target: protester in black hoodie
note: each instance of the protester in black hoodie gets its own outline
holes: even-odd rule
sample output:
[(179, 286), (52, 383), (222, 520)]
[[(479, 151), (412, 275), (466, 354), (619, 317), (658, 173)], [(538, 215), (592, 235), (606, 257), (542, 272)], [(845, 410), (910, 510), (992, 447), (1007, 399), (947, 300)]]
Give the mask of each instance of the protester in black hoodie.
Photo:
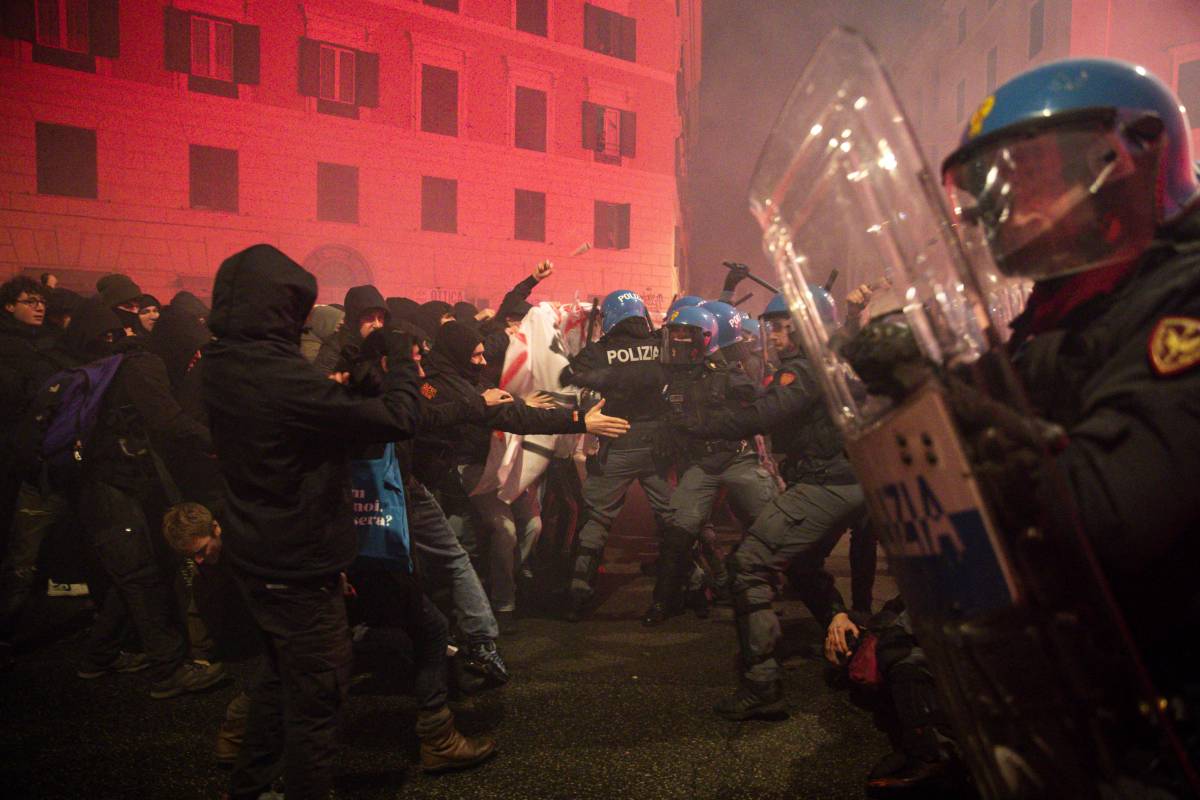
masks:
[(528, 301), (530, 295), (539, 282), (549, 277), (553, 272), (553, 263), (547, 260), (539, 263), (531, 274), (506, 293), (495, 316), (480, 326), (484, 342), (484, 354), (487, 364), (483, 373), (487, 381), (493, 384), (499, 383), (511, 334), (518, 329), (522, 320), (533, 307)]
[[(90, 301), (83, 306), (63, 338), (66, 348), (81, 362), (118, 355), (123, 359), (105, 393), (94, 429), (84, 451), (80, 496), (81, 517), (88, 521), (97, 557), (114, 587), (106, 593), (90, 634), (87, 650), (77, 675), (88, 680), (112, 672), (130, 672), (145, 669), (154, 681), (150, 696), (160, 699), (206, 688), (225, 677), (222, 667), (184, 660), (184, 643), (171, 609), (168, 583), (160, 569), (155, 546), (162, 513), (177, 490), (176, 480), (158, 454), (168, 448), (203, 455), (212, 449), (207, 429), (186, 415), (172, 397), (166, 371), (161, 359), (145, 350), (143, 338), (125, 336), (122, 320), (102, 302)], [(121, 650), (128, 625), (132, 624), (146, 653), (132, 655)]]
[(373, 331), (384, 327), (390, 318), (385, 300), (378, 290), (372, 285), (355, 286), (347, 291), (344, 302), (345, 314), (341, 328), (321, 346), (313, 365), (327, 374), (334, 372), (338, 364), (339, 358), (348, 345), (361, 346), (363, 339)]
[[(460, 469), (486, 463), (493, 429), (522, 434), (592, 433), (612, 437), (622, 435), (629, 427), (625, 420), (602, 415), (603, 400), (585, 415), (578, 409), (536, 408), (518, 399), (511, 403), (491, 407), (481, 422), (450, 429), (420, 432), (417, 444), (416, 474), (424, 484), (450, 495), (458, 492), (465, 496), (474, 486), (462, 486)], [(420, 393), (431, 403), (455, 402), (480, 391), (479, 379), (486, 364), (482, 339), (476, 329), (453, 321), (443, 325), (426, 364), (426, 380)], [(491, 547), (491, 587), (493, 604), (504, 611), (512, 611), (514, 599), (514, 560), (515, 538), (507, 537), (505, 531), (493, 529)]]
[(337, 716), (347, 689), (352, 658), (340, 577), (358, 553), (351, 504), (348, 459), (351, 452), (365, 444), (412, 437), (418, 417), (418, 376), (409, 344), (387, 354), (389, 368), (378, 397), (360, 398), (303, 360), (298, 340), (317, 293), (316, 279), (276, 248), (258, 244), (227, 259), (216, 274), (210, 326), (217, 339), (204, 350), (203, 388), (220, 468), (225, 480), (223, 549), (263, 638), (266, 666), (251, 690), (252, 706), (245, 740), (231, 779), (231, 796), (257, 798), (279, 773), (280, 758), (289, 800), (325, 797), (330, 790), (337, 743)]

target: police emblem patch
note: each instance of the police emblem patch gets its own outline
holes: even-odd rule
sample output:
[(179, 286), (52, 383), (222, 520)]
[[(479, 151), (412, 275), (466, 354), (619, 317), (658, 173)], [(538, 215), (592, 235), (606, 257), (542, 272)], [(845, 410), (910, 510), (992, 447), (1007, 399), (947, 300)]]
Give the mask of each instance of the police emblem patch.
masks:
[(1156, 325), (1151, 334), (1148, 346), (1148, 352), (1152, 367), (1158, 376), (1170, 376), (1184, 372), (1200, 363), (1200, 319), (1189, 317), (1163, 317)]
[(431, 400), (435, 398), (437, 394), (437, 390), (431, 383), (426, 382), (422, 384), (420, 390), (421, 394), (427, 399)]
[(989, 95), (980, 105), (972, 115), (969, 125), (969, 135), (972, 137), (979, 135), (982, 129), (983, 124), (994, 108), (995, 104), (995, 99), (994, 95)]

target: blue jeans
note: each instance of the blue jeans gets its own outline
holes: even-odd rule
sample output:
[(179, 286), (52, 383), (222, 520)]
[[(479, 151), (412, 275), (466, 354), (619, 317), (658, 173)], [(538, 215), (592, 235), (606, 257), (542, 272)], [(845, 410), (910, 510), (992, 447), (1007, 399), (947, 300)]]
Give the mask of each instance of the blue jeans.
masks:
[(440, 506), (430, 492), (416, 481), (409, 481), (406, 487), (406, 496), (413, 549), (428, 587), (432, 591), (442, 588), (450, 588), (458, 628), (472, 642), (495, 640), (500, 633), (490, 603), (466, 552), (450, 527)]

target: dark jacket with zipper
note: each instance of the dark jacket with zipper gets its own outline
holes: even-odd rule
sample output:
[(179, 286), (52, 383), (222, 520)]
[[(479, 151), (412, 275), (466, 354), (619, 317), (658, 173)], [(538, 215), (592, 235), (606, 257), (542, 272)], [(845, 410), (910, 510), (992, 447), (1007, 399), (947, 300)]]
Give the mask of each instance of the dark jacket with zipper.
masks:
[(331, 380), (304, 359), (299, 350), (300, 333), (316, 296), (316, 279), (276, 248), (259, 244), (225, 260), (216, 277), (210, 326), (217, 339), (204, 349), (203, 391), (224, 486), (224, 553), (236, 568), (269, 580), (296, 581), (326, 577), (348, 568), (357, 554), (357, 539), (353, 526), (348, 465), (349, 456), (367, 444), (412, 437), (419, 419), (416, 364), (403, 358), (394, 359), (378, 397), (363, 398)]
[[(538, 409), (529, 407), (518, 398), (512, 402), (486, 408), (480, 418), (469, 425), (422, 430), (416, 441), (414, 459), (415, 475), (428, 487), (436, 489), (457, 466), (486, 462), (493, 431), (527, 434), (581, 433), (587, 431), (582, 413), (572, 409)], [(479, 397), (482, 389), (470, 380), (436, 348), (425, 360), (426, 379), (421, 385), (421, 396), (433, 407), (453, 403), (469, 402), (471, 397)]]

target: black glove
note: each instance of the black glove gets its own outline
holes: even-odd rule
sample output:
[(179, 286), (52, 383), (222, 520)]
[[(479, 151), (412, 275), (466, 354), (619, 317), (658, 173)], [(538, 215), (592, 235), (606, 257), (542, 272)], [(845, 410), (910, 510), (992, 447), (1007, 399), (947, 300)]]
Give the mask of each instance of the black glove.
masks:
[(744, 264), (736, 262), (727, 261), (722, 264), (728, 268), (728, 273), (725, 278), (723, 288), (727, 292), (732, 292), (736, 289), (737, 285), (749, 275), (750, 270), (748, 266)]

